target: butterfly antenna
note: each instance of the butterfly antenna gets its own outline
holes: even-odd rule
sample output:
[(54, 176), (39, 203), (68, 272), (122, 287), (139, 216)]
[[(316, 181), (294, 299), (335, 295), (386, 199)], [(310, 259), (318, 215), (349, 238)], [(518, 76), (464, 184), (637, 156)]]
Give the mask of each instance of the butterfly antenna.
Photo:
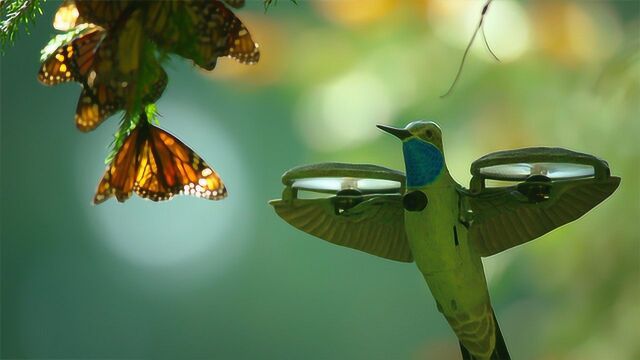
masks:
[[(487, 1), (482, 10), (480, 19), (478, 24), (464, 52), (462, 59), (455, 77), (451, 85), (445, 94), (444, 94), (439, 97), (443, 98), (447, 97), (453, 90), (458, 81), (461, 76), (462, 70), (466, 61), (468, 54), (473, 43), (478, 33), (483, 27), (483, 22), (486, 14), (488, 10), (489, 6), (493, 0), (487, 0)], [(489, 51), (493, 54), (493, 53), (489, 47)], [(486, 42), (486, 36), (485, 39)]]

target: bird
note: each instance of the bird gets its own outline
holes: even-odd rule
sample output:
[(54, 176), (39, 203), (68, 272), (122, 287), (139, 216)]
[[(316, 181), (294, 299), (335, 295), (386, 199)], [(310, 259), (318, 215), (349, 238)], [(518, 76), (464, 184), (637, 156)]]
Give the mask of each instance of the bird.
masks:
[(467, 241), (468, 231), (461, 223), (457, 212), (458, 208), (459, 186), (451, 176), (445, 163), (441, 132), (438, 126), (431, 122), (417, 122), (411, 124), (405, 129), (382, 126), (378, 127), (402, 140), (403, 151), (407, 177), (407, 194), (404, 201), (407, 205), (404, 220), (409, 244), (416, 263), (437, 303), (438, 310), (442, 313), (458, 338), (464, 351), (479, 359), (488, 359), (492, 357), (502, 359), (508, 359), (507, 351), (492, 309), (481, 257)]
[[(293, 226), (327, 241), (393, 260), (415, 262), (436, 302), (436, 307), (446, 320), (457, 337), (463, 359), (478, 360), (510, 360), (510, 355), (493, 309), (484, 272), (482, 259), (534, 239), (581, 216), (612, 194), (619, 185), (620, 178), (611, 176), (607, 163), (593, 156), (559, 148), (529, 148), (497, 152), (478, 159), (472, 166), (473, 179), (469, 190), (456, 182), (450, 174), (445, 159), (441, 129), (435, 122), (420, 120), (399, 128), (383, 125), (377, 127), (401, 140), (406, 175), (401, 172), (374, 165), (329, 163), (304, 166), (287, 171), (282, 180), (286, 187), (282, 198), (270, 202), (278, 215)], [(296, 197), (300, 190), (332, 192), (335, 196), (313, 199)], [(485, 187), (484, 180), (492, 177), (519, 182), (507, 187)]]

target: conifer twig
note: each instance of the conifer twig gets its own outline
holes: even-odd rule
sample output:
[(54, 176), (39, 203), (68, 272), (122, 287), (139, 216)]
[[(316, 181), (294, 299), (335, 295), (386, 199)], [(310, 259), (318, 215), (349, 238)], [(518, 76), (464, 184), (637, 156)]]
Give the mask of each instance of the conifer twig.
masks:
[(29, 32), (28, 25), (33, 22), (36, 16), (42, 14), (42, 3), (47, 0), (0, 0), (0, 48), (3, 52), (7, 45), (12, 45), (21, 24), (22, 24), (27, 32)]

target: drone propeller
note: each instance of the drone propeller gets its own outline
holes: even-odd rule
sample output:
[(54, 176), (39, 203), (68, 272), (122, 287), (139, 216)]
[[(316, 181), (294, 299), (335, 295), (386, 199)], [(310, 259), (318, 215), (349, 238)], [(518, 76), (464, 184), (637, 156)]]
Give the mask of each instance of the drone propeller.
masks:
[(293, 168), (285, 173), (282, 178), (283, 184), (289, 189), (294, 191), (301, 190), (322, 193), (338, 194), (347, 190), (353, 190), (361, 194), (379, 194), (400, 193), (405, 187), (405, 177), (403, 173), (376, 165), (333, 163), (320, 163)]
[(551, 179), (573, 179), (589, 177), (593, 177), (595, 173), (593, 166), (581, 164), (565, 163), (538, 162), (540, 163), (517, 163), (496, 165), (484, 167), (479, 170), (480, 174), (490, 179), (499, 180), (516, 181), (525, 180), (531, 176), (541, 175)]
[(593, 156), (561, 148), (534, 147), (521, 149), (495, 152), (484, 156), (474, 162), (471, 167), (471, 172), (473, 176), (471, 183), (471, 193), (478, 193), (485, 189), (485, 180), (545, 183), (551, 184), (556, 181), (563, 180), (574, 180), (592, 178), (604, 179), (609, 173), (609, 168), (606, 162)]
[[(620, 178), (611, 176), (607, 162), (593, 156), (560, 148), (548, 148), (538, 147), (496, 152), (486, 155), (474, 162), (471, 167), (472, 178), (469, 192), (461, 189), (461, 195), (464, 199), (461, 214), (463, 222), (469, 225), (469, 237), (482, 256), (489, 256), (534, 239), (554, 229), (579, 218), (612, 194), (619, 185)], [(519, 182), (514, 186), (486, 188), (486, 180)]]

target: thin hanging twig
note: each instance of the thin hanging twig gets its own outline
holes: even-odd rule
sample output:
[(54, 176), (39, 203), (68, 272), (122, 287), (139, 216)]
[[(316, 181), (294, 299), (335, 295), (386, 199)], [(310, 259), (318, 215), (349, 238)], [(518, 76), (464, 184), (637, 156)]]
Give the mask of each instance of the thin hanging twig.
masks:
[(490, 5), (493, 0), (487, 0), (487, 1), (482, 10), (480, 19), (478, 24), (463, 54), (463, 56), (457, 72), (453, 82), (445, 94), (441, 95), (441, 99), (447, 96), (452, 92), (460, 77), (469, 52), (472, 45), (479, 31), (482, 31), (482, 35), (486, 46), (489, 51), (494, 58), (498, 61), (500, 61), (499, 59), (492, 50), (489, 45), (484, 32), (483, 23), (485, 17)]
[(485, 34), (484, 27), (482, 27), (481, 30), (483, 38), (485, 45), (489, 52), (497, 62), (501, 62), (500, 60), (490, 47)]

